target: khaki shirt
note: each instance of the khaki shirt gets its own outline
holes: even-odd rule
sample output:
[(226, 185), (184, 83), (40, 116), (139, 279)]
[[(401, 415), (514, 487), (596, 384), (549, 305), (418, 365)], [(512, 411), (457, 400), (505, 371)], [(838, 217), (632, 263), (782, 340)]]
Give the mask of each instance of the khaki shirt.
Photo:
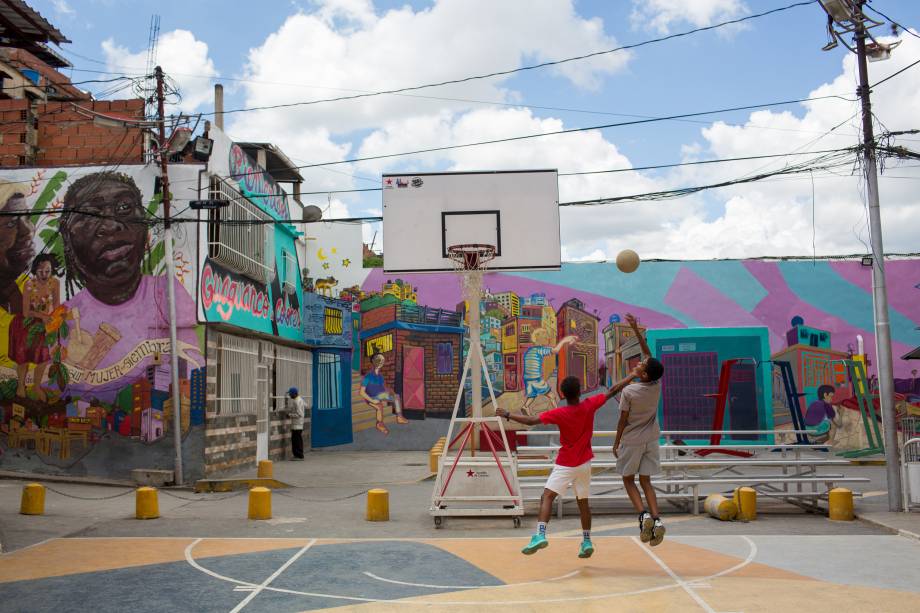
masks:
[(304, 420), (308, 407), (306, 402), (301, 395), (293, 399), (288, 398), (289, 404), (289, 413), (291, 420), (291, 430), (304, 430)]
[(625, 428), (621, 438), (621, 445), (626, 446), (642, 445), (660, 437), (660, 431), (657, 419), (660, 390), (660, 381), (647, 383), (643, 382), (632, 383), (623, 390), (619, 402), (620, 411), (628, 414)]

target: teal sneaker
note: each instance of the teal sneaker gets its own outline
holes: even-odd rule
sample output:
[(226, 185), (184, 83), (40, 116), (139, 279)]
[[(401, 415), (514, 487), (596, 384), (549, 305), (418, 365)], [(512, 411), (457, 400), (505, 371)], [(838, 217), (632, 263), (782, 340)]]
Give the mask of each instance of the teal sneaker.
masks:
[(541, 549), (548, 547), (548, 541), (545, 536), (538, 534), (534, 534), (529, 544), (522, 549), (522, 553), (526, 555), (530, 555)]
[(578, 556), (580, 558), (590, 558), (594, 552), (594, 548), (592, 542), (589, 540), (583, 540), (581, 544), (580, 549)]

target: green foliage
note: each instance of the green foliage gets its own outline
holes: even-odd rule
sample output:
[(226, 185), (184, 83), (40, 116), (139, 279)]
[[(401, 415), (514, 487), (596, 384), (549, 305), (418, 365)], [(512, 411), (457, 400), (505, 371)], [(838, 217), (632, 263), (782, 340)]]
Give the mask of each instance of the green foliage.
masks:
[(384, 264), (384, 260), (382, 256), (375, 255), (370, 257), (365, 257), (363, 260), (363, 268), (382, 268)]
[(165, 265), (165, 242), (159, 241), (153, 248), (149, 250), (145, 256), (141, 266), (143, 274), (148, 275), (156, 275), (160, 269), (161, 265)]
[(0, 400), (10, 400), (15, 398), (18, 384), (17, 379), (13, 378), (6, 379), (0, 382)]
[(30, 220), (33, 225), (37, 224), (42, 214), (54, 199), (67, 177), (66, 171), (59, 171), (46, 181), (45, 186), (35, 203), (32, 210), (33, 213)]

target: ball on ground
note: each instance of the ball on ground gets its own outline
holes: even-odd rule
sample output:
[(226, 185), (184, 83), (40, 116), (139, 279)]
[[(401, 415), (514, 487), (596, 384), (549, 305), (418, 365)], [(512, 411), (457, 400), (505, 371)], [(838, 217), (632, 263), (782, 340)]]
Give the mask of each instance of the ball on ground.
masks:
[(619, 270), (624, 273), (632, 273), (640, 266), (640, 259), (637, 253), (632, 250), (626, 249), (619, 253), (616, 258), (616, 265)]

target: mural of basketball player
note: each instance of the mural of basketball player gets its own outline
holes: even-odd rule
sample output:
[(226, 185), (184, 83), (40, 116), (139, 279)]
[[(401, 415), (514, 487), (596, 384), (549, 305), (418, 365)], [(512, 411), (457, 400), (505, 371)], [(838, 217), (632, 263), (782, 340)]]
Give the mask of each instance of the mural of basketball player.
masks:
[(523, 357), (523, 380), (526, 398), (522, 406), (522, 412), (528, 414), (531, 406), (541, 396), (545, 396), (552, 405), (556, 405), (558, 399), (552, 386), (548, 382), (552, 375), (555, 368), (554, 358), (567, 345), (575, 342), (577, 337), (573, 336), (563, 337), (555, 347), (549, 347), (548, 343), (550, 336), (548, 331), (542, 327), (538, 327), (531, 333), (532, 347), (528, 348)]
[[(168, 336), (168, 308), (166, 278), (162, 276), (144, 275), (141, 268), (148, 244), (148, 222), (141, 192), (130, 176), (115, 172), (98, 172), (83, 176), (72, 183), (65, 194), (60, 226), (68, 277), (84, 288), (68, 300), (68, 307), (79, 314), (79, 333), (92, 340), (81, 347), (68, 347), (68, 362), (84, 370), (107, 368), (120, 361), (145, 339)], [(194, 301), (178, 280), (174, 279), (179, 342), (197, 347)], [(135, 376), (148, 365), (143, 361), (130, 365), (131, 375)], [(94, 393), (108, 392), (112, 394), (124, 382), (115, 380), (111, 389), (93, 388)], [(80, 391), (81, 385), (77, 384), (70, 391)]]
[(393, 391), (386, 386), (384, 376), (381, 372), (386, 360), (383, 354), (377, 353), (371, 358), (372, 368), (363, 378), (359, 392), (361, 397), (376, 411), (376, 429), (384, 435), (388, 434), (389, 430), (384, 423), (384, 407), (388, 402), (396, 413), (398, 424), (407, 424), (408, 420), (403, 415), (400, 399)]
[(26, 397), (26, 382), (30, 364), (35, 364), (33, 383), (36, 398), (42, 402), (47, 401), (47, 395), (40, 386), (51, 358), (49, 348), (46, 342), (46, 332), (53, 314), (60, 304), (60, 283), (57, 277), (61, 274), (57, 257), (53, 254), (45, 253), (37, 256), (33, 261), (31, 268), (31, 277), (24, 283), (21, 315), (17, 315), (10, 326), (9, 343), (9, 356), (16, 364), (18, 381), (17, 396)]
[[(22, 286), (25, 280), (24, 276), (34, 255), (33, 238), (34, 228), (26, 215), (10, 215), (0, 217), (0, 365), (11, 368), (14, 364), (8, 357), (8, 330), (15, 316), (22, 314)], [(0, 209), (5, 213), (27, 213), (26, 194), (30, 194), (29, 185), (0, 181)]]

